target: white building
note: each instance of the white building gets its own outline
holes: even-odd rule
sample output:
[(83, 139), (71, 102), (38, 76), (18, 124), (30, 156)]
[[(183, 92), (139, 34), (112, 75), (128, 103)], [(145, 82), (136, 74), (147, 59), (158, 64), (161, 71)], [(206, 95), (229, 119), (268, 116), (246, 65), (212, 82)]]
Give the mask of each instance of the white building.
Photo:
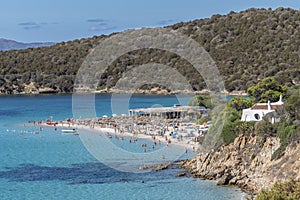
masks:
[[(241, 121), (261, 121), (262, 119), (266, 114), (275, 112), (278, 108), (279, 107), (283, 105), (282, 96), (280, 96), (280, 98), (278, 102), (272, 102), (272, 104), (269, 100), (267, 103), (257, 103), (253, 106), (250, 108), (244, 109), (243, 108)], [(271, 122), (273, 123), (275, 122), (275, 118), (273, 117), (272, 116)]]

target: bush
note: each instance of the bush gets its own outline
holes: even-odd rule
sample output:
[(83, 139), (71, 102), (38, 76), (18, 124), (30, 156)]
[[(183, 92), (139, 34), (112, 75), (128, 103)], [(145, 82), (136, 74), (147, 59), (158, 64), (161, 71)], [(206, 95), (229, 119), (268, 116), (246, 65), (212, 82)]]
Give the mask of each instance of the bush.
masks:
[(288, 125), (285, 121), (283, 123), (282, 121), (278, 127), (277, 131), (277, 135), (280, 139), (280, 146), (272, 155), (271, 160), (277, 159), (284, 155), (284, 152), (286, 148), (289, 143), (290, 139), (288, 138), (292, 137), (292, 135), (296, 133), (296, 126), (292, 125)]
[(256, 199), (257, 200), (299, 200), (300, 198), (300, 182), (296, 182), (292, 180), (287, 182), (281, 183), (276, 183), (271, 190), (262, 190), (258, 195)]
[(300, 88), (292, 90), (289, 92), (289, 96), (286, 101), (284, 105), (284, 110), (288, 117), (290, 121), (299, 120), (300, 120)]
[(240, 118), (239, 118), (232, 122), (228, 122), (228, 120), (224, 125), (221, 135), (221, 137), (225, 144), (227, 145), (233, 142), (236, 137), (241, 134), (248, 135), (252, 134), (254, 130), (254, 122), (246, 122), (240, 121)]
[(257, 136), (262, 137), (276, 136), (277, 131), (275, 125), (271, 123), (263, 118), (263, 120), (256, 123), (255, 126), (255, 132)]
[(238, 135), (238, 133), (236, 131), (236, 127), (240, 122), (238, 121), (234, 121), (236, 122), (228, 123), (224, 124), (223, 130), (221, 134), (221, 137), (223, 141), (225, 144), (226, 145), (227, 145), (234, 141), (234, 140)]
[(226, 109), (225, 107), (226, 117), (224, 124), (223, 129), (220, 136), (221, 137), (220, 139), (227, 145), (234, 141), (234, 139), (238, 136), (239, 132), (237, 128), (242, 122), (240, 121), (241, 115), (237, 110), (229, 107), (227, 107)]
[(211, 120), (209, 116), (202, 116), (197, 122), (197, 124), (203, 124), (203, 123)]
[(210, 95), (198, 95), (196, 96), (190, 100), (189, 104), (187, 105), (192, 106), (204, 106), (206, 108), (212, 109), (213, 107), (212, 100)]

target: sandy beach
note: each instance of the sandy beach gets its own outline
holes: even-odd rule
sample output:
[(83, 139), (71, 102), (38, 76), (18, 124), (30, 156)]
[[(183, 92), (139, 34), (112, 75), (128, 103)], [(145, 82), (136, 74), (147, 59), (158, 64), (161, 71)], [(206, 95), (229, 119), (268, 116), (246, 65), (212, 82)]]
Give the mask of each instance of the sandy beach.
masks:
[(134, 135), (130, 133), (126, 132), (123, 133), (117, 132), (112, 128), (103, 128), (96, 126), (92, 128), (88, 126), (80, 125), (70, 125), (65, 123), (62, 125), (56, 125), (59, 127), (69, 129), (74, 129), (78, 131), (78, 135), (82, 131), (88, 131), (92, 134), (96, 133), (97, 134), (104, 134), (108, 137), (125, 137), (132, 138), (132, 142), (135, 139), (144, 139), (163, 144), (172, 147), (172, 146), (176, 147), (177, 145), (185, 148), (190, 151), (196, 152), (199, 147), (199, 143), (195, 142), (196, 141), (192, 138), (186, 138), (184, 137), (181, 141), (180, 139), (169, 136), (167, 142), (164, 136), (154, 136), (143, 134)]
[(143, 117), (144, 118), (138, 118), (126, 116), (117, 116), (115, 117), (109, 117), (93, 119), (77, 120), (72, 119), (64, 121), (52, 123), (46, 123), (43, 125), (50, 126), (60, 127), (64, 130), (76, 130), (75, 134), (79, 134), (83, 131), (89, 132), (91, 134), (98, 134), (104, 135), (109, 138), (120, 138), (125, 137), (130, 138), (130, 141), (141, 139), (151, 140), (155, 144), (162, 144), (171, 147), (175, 146), (184, 147), (188, 151), (196, 152), (199, 148), (199, 144), (196, 140), (195, 134), (188, 132), (192, 130), (194, 131), (195, 125), (190, 123), (188, 124), (179, 123), (171, 125), (170, 124), (162, 123), (159, 119), (155, 119), (155, 120)]

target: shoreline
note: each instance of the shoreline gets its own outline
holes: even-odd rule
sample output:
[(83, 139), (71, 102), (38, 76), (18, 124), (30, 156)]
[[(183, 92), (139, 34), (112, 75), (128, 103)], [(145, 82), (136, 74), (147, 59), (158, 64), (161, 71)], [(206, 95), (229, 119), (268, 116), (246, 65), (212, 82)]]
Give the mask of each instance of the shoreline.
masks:
[[(122, 94), (126, 95), (130, 94), (137, 95), (156, 95), (161, 96), (178, 95), (209, 95), (211, 92), (207, 90), (203, 90), (190, 92), (184, 91), (175, 91), (171, 92), (163, 91), (163, 92), (147, 90), (143, 91), (136, 91), (132, 92), (115, 90), (97, 90), (95, 91), (81, 91), (76, 93), (77, 94), (93, 94), (97, 95), (108, 94), (118, 94), (122, 95)], [(75, 94), (75, 92), (67, 92), (69, 93), (63, 92), (48, 92), (50, 93), (44, 92), (21, 92), (19, 93), (11, 93), (13, 94), (0, 93), (0, 97), (3, 96), (32, 96), (61, 95), (70, 95)], [(226, 91), (221, 93), (221, 94), (229, 96), (247, 96), (247, 93), (244, 91), (234, 91), (230, 92)]]
[[(193, 137), (181, 137), (165, 136), (150, 134), (136, 134), (125, 131), (124, 132), (115, 127), (111, 127), (106, 124), (106, 127), (88, 124), (83, 124), (60, 122), (62, 123), (54, 123), (55, 125), (44, 123), (40, 125), (50, 128), (54, 126), (55, 130), (60, 130), (64, 134), (79, 136), (82, 141), (94, 157), (101, 162), (110, 162), (112, 158), (117, 159), (112, 165), (119, 169), (115, 163), (126, 157), (132, 157), (136, 158), (132, 161), (134, 171), (139, 170), (140, 172), (151, 171), (156, 171), (166, 169), (176, 162), (178, 163), (184, 160), (193, 159), (197, 155), (200, 144), (193, 139)], [(134, 151), (121, 147), (124, 145), (134, 145), (130, 148), (136, 149)], [(108, 152), (103, 154), (99, 154), (99, 148), (102, 148), (101, 152)], [(94, 141), (91, 144), (90, 141)]]
[[(218, 186), (223, 186), (219, 184), (217, 179), (211, 179), (207, 177), (203, 176), (197, 176), (194, 172), (190, 170), (192, 168), (187, 167), (188, 163), (189, 163), (196, 159), (199, 154), (197, 150), (193, 152), (193, 144), (188, 144), (186, 140), (180, 141), (176, 141), (176, 138), (173, 138), (169, 146), (175, 148), (179, 146), (189, 149), (189, 153), (196, 153), (191, 158), (180, 160), (174, 161), (177, 165), (177, 167), (185, 170), (185, 172), (177, 174), (178, 177), (184, 176), (188, 173), (192, 177), (197, 179), (201, 179), (205, 180), (212, 181)], [(80, 136), (80, 131), (86, 131), (90, 134), (101, 134), (101, 136), (107, 136), (107, 133), (110, 133), (113, 138), (115, 134), (119, 137), (123, 137), (134, 138), (133, 134), (126, 132), (122, 134), (116, 131), (112, 128), (105, 128), (97, 126), (92, 127), (88, 125), (77, 124), (67, 123), (60, 123), (55, 126), (64, 129), (77, 129)], [(151, 165), (140, 165), (139, 171), (148, 171), (146, 170), (154, 171), (158, 171), (168, 169), (173, 164), (167, 161), (156, 164)], [(228, 186), (240, 189), (243, 194), (243, 198), (251, 195), (251, 192), (250, 192), (244, 188), (233, 184)], [(138, 139), (153, 141), (152, 135), (138, 134)], [(161, 135), (155, 138), (160, 139), (162, 144), (165, 145), (167, 143)], [(53, 125), (49, 125), (45, 123), (42, 126), (53, 127)], [(201, 147), (197, 144), (197, 148)]]
[[(116, 135), (119, 137), (124, 137), (148, 140), (149, 141), (156, 141), (171, 146), (178, 146), (183, 147), (196, 153), (197, 153), (197, 151), (200, 146), (197, 142), (191, 140), (191, 138), (184, 138), (180, 140), (171, 136), (168, 137), (168, 140), (170, 140), (170, 144), (166, 140), (164, 136), (145, 134), (140, 134), (134, 135), (131, 133), (127, 132), (121, 133), (117, 131), (110, 127), (105, 127), (93, 126), (93, 127), (86, 125), (73, 124), (63, 123), (64, 124), (59, 123), (55, 126), (57, 127), (69, 129), (76, 129), (80, 131), (91, 131), (88, 133), (93, 134), (92, 132), (97, 132), (97, 134), (105, 134), (110, 133), (108, 134), (112, 136)], [(53, 127), (53, 125), (49, 125), (45, 123), (42, 126)], [(153, 139), (153, 136), (155, 136), (155, 139)]]
[[(299, 156), (300, 144), (293, 144), (288, 146), (283, 156), (277, 160), (272, 160), (271, 156), (274, 151), (280, 147), (280, 143), (279, 138), (273, 137), (268, 137), (261, 147), (256, 136), (251, 135), (249, 136), (241, 134), (234, 141), (234, 142), (228, 145), (224, 145), (214, 152), (206, 153), (199, 153), (195, 158), (181, 162), (181, 166), (189, 171), (194, 177), (217, 181), (217, 185), (227, 185), (240, 188), (241, 190), (251, 196), (258, 194), (263, 189), (270, 189), (276, 182), (284, 182), (292, 179), (296, 181), (300, 181), (300, 174), (298, 170), (293, 170), (299, 167), (300, 160)], [(286, 160), (294, 160), (294, 162), (286, 162)]]

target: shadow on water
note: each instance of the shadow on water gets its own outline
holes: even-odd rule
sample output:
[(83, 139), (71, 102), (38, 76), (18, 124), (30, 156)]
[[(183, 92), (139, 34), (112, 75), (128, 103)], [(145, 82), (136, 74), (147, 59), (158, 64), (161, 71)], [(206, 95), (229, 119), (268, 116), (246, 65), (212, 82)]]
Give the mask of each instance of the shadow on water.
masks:
[(108, 167), (100, 163), (89, 163), (85, 164), (74, 164), (70, 167), (56, 167), (40, 166), (32, 164), (22, 164), (17, 167), (12, 168), (8, 168), (4, 171), (0, 171), (0, 178), (6, 179), (10, 181), (19, 182), (44, 181), (64, 181), (68, 184), (99, 184), (121, 182), (161, 181), (165, 180), (165, 181), (176, 176), (179, 170), (175, 168), (167, 170), (155, 172), (143, 173), (135, 173), (121, 172)]
[(1, 109), (0, 112), (0, 116), (9, 117), (15, 117), (20, 115), (20, 112), (12, 109), (10, 110), (5, 110)]

